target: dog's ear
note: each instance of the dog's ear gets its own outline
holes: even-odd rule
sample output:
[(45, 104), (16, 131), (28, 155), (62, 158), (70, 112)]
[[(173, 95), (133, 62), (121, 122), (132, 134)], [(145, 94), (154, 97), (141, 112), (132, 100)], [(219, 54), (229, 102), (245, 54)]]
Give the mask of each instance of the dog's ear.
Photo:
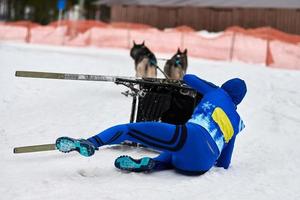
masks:
[(145, 42), (144, 39), (141, 45), (144, 46), (145, 46)]
[(180, 48), (178, 46), (177, 53), (177, 54), (181, 54)]
[(133, 40), (133, 45), (136, 46), (135, 40)]
[(182, 52), (185, 54), (187, 54), (187, 49), (186, 49)]

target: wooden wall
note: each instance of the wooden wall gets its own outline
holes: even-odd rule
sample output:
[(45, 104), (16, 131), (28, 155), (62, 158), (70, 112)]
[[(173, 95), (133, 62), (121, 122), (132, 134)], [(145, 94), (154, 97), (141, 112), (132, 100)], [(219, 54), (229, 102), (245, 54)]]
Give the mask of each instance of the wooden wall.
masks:
[(183, 25), (187, 25), (192, 27), (197, 30), (205, 29), (209, 31), (222, 31), (228, 27), (237, 25), (246, 28), (253, 28), (265, 26), (269, 26), (289, 33), (300, 34), (300, 9), (287, 9), (241, 8), (217, 8), (185, 7), (166, 7), (144, 6), (129, 6), (115, 5), (111, 7), (111, 21), (114, 22), (118, 21), (142, 23), (151, 25), (160, 28), (171, 27)]

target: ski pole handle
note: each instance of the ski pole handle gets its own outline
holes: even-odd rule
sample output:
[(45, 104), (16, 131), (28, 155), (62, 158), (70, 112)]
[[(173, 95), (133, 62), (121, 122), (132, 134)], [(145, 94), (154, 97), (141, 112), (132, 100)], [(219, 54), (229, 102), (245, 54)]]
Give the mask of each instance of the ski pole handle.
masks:
[(15, 154), (22, 153), (28, 153), (35, 152), (48, 151), (57, 150), (55, 144), (44, 144), (42, 145), (36, 145), (28, 146), (16, 147), (13, 149), (13, 153)]

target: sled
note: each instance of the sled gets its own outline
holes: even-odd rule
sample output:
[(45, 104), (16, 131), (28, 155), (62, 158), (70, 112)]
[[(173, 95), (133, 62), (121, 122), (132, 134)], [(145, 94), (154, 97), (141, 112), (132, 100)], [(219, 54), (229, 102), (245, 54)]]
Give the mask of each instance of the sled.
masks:
[[(186, 123), (190, 118), (195, 107), (203, 96), (180, 80), (176, 80), (159, 78), (141, 78), (117, 76), (96, 75), (61, 73), (46, 72), (26, 71), (16, 71), (15, 75), (18, 77), (34, 78), (53, 79), (84, 81), (100, 81), (112, 82), (118, 85), (122, 85), (130, 89), (122, 93), (124, 96), (132, 98), (131, 113), (130, 112), (129, 122), (144, 122), (149, 121), (154, 122), (154, 121), (174, 124), (178, 125)], [(40, 151), (55, 150), (52, 143), (47, 145), (28, 146), (27, 148), (17, 147), (14, 149), (14, 153), (20, 153)], [(133, 145), (137, 144), (130, 144)]]

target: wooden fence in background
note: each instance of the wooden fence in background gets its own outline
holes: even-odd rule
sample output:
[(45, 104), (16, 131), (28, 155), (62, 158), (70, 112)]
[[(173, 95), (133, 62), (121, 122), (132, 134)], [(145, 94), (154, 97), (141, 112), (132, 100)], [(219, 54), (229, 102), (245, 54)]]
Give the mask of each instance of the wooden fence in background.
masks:
[(246, 28), (253, 28), (265, 26), (269, 26), (293, 34), (300, 34), (300, 9), (280, 9), (258, 8), (218, 8), (186, 7), (166, 7), (144, 6), (133, 6), (113, 5), (111, 8), (111, 22), (117, 22), (121, 21), (126, 22), (132, 22), (146, 24), (159, 28), (174, 27), (182, 25), (186, 25), (198, 30), (218, 31), (222, 31), (231, 26), (240, 26)]

